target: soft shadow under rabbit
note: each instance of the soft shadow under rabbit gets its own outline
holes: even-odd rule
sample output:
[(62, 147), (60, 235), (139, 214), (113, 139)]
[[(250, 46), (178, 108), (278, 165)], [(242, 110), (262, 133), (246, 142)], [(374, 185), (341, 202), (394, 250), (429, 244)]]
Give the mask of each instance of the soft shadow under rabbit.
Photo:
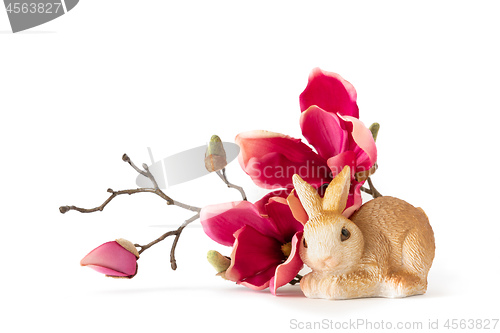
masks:
[(433, 231), (423, 210), (397, 198), (382, 196), (365, 203), (348, 219), (342, 215), (348, 196), (350, 184), (350, 169), (347, 165), (329, 185), (322, 199), (315, 189), (297, 175), (293, 176), (294, 187), (309, 218), (304, 227), (304, 234), (300, 249), (300, 255), (304, 263), (311, 268), (312, 272), (304, 276), (299, 284), (305, 295), (311, 298), (344, 299), (366, 297), (403, 297), (425, 293), (427, 286), (427, 275), (434, 257), (435, 247)]

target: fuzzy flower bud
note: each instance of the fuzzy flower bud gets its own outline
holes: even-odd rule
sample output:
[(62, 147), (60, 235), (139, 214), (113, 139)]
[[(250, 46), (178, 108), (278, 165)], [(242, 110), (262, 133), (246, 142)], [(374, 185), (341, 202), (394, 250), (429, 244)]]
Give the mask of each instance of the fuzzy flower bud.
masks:
[(231, 263), (231, 259), (227, 257), (222, 255), (218, 252), (213, 250), (210, 250), (207, 254), (207, 259), (212, 266), (214, 267), (217, 272), (217, 275), (223, 277), (225, 280), (225, 272), (229, 267)]
[(370, 132), (371, 131), (374, 141), (376, 141), (380, 127), (380, 124), (375, 122), (369, 128)]
[(211, 138), (206, 151), (205, 158), (205, 165), (206, 169), (210, 172), (217, 171), (223, 169), (227, 165), (226, 154), (224, 147), (221, 140), (218, 135), (213, 135)]

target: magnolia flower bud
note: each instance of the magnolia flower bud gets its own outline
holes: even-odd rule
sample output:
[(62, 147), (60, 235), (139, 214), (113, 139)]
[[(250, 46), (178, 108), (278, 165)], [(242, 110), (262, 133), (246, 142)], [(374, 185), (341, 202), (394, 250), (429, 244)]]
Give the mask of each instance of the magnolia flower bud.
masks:
[(138, 251), (136, 247), (135, 247), (133, 243), (125, 239), (121, 238), (117, 239), (115, 241), (128, 251), (135, 255), (138, 260), (140, 256)]
[(370, 132), (371, 131), (374, 141), (376, 141), (379, 129), (380, 129), (380, 124), (375, 122), (369, 128)]
[(223, 169), (227, 165), (226, 154), (224, 147), (221, 140), (217, 135), (213, 135), (211, 138), (206, 151), (205, 158), (205, 165), (206, 169), (210, 172), (217, 171)]
[(139, 258), (139, 254), (135, 246), (130, 241), (123, 239), (117, 239), (117, 240), (105, 243), (94, 249), (81, 260), (80, 264), (83, 266), (87, 266), (109, 277), (120, 278), (131, 278), (135, 276), (137, 272), (137, 259)]
[(231, 263), (231, 259), (227, 257), (222, 255), (218, 252), (213, 250), (209, 250), (207, 254), (207, 259), (212, 266), (214, 267), (217, 272), (217, 275), (220, 276), (225, 279), (225, 272), (229, 267)]

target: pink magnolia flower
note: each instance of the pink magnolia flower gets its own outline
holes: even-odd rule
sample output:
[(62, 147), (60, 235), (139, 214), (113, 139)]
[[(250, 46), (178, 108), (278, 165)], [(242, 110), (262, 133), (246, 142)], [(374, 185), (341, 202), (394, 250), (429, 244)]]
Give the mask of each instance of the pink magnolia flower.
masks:
[(344, 215), (349, 216), (361, 205), (361, 197), (360, 188), (365, 179), (356, 178), (356, 174), (361, 174), (373, 168), (377, 157), (376, 147), (371, 132), (357, 118), (346, 116), (342, 117), (336, 114), (327, 112), (313, 105), (301, 114), (300, 122), (303, 135), (312, 146), (316, 148), (317, 153), (300, 140), (282, 134), (265, 131), (254, 131), (241, 133), (236, 138), (236, 142), (240, 147), (239, 164), (258, 186), (271, 189), (282, 188), (293, 189), (292, 174), (298, 174), (306, 181), (316, 187), (328, 183), (348, 164), (351, 168), (351, 186), (347, 206)]
[(140, 257), (138, 251), (132, 243), (124, 239), (118, 239), (115, 241), (111, 241), (103, 244), (93, 250), (82, 259), (80, 264), (91, 268), (110, 277), (114, 277), (131, 278), (135, 276), (137, 272), (137, 259)]
[(206, 234), (215, 241), (226, 246), (233, 246), (231, 257), (231, 264), (225, 273), (225, 278), (255, 290), (261, 290), (269, 287), (271, 292), (275, 295), (278, 288), (293, 280), (303, 266), (298, 252), (302, 235), (303, 225), (294, 218), (284, 198), (274, 197), (260, 207), (247, 201), (235, 202), (208, 206), (203, 208), (201, 212), (201, 223)]
[[(266, 131), (253, 131), (241, 133), (236, 137), (236, 142), (240, 147), (239, 164), (258, 186), (271, 189), (284, 188), (290, 191), (293, 187), (292, 178), (293, 174), (298, 174), (306, 181), (317, 188), (330, 181), (348, 164), (351, 168), (351, 185), (349, 197), (344, 215), (348, 217), (361, 205), (361, 197), (360, 188), (366, 179), (366, 175), (375, 165), (377, 157), (377, 150), (370, 130), (358, 119), (358, 109), (356, 103), (356, 93), (353, 86), (336, 74), (314, 69), (310, 76), (308, 85), (300, 97), (302, 113), (300, 119), (300, 124), (303, 135), (316, 151), (301, 141), (283, 134)], [(326, 110), (317, 105), (322, 105)]]

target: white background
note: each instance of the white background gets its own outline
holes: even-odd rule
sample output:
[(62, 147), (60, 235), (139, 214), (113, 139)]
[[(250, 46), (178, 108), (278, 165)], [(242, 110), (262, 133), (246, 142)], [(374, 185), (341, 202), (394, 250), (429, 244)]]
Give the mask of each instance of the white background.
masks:
[[(427, 323), (438, 319), (441, 330), (447, 319), (499, 319), (499, 231), (497, 175), (500, 56), (497, 1), (348, 2), (266, 2), (82, 0), (71, 12), (49, 23), (18, 34), (11, 34), (6, 12), (0, 9), (0, 127), (2, 187), (1, 216), (2, 259), (0, 328), (2, 332), (167, 332), (192, 329), (238, 332), (291, 330), (291, 320), (310, 322), (326, 319), (341, 322), (362, 319), (377, 323), (406, 321)], [(120, 237), (145, 244), (191, 216), (177, 207), (168, 207), (156, 196), (147, 194), (116, 198), (102, 213), (58, 213), (59, 205), (97, 206), (107, 198), (106, 188), (135, 188), (136, 173), (120, 159), (125, 151), (138, 164), (150, 162), (146, 147), (151, 147), (156, 160), (206, 143), (214, 132), (229, 142), (241, 131), (265, 129), (300, 137), (298, 96), (305, 87), (310, 70), (317, 66), (340, 74), (357, 88), (361, 119), (367, 126), (376, 120), (382, 124), (378, 139), (379, 169), (372, 179), (383, 194), (397, 196), (425, 209), (435, 233), (437, 249), (426, 295), (402, 299), (367, 299), (343, 301), (310, 300), (302, 296), (299, 286), (283, 288), (278, 298), (266, 291), (256, 292), (217, 278), (205, 259), (206, 251), (214, 248), (228, 255), (231, 251), (206, 238), (197, 221), (183, 233), (178, 248), (178, 271), (169, 269), (170, 239), (145, 252), (139, 262), (139, 274), (132, 280), (111, 280), (79, 265), (79, 260), (97, 245)], [(239, 192), (227, 189), (214, 174), (166, 190), (174, 199), (200, 206), (239, 199)], [(251, 182), (235, 161), (228, 168), (229, 179), (244, 186), (252, 201), (266, 193)]]

